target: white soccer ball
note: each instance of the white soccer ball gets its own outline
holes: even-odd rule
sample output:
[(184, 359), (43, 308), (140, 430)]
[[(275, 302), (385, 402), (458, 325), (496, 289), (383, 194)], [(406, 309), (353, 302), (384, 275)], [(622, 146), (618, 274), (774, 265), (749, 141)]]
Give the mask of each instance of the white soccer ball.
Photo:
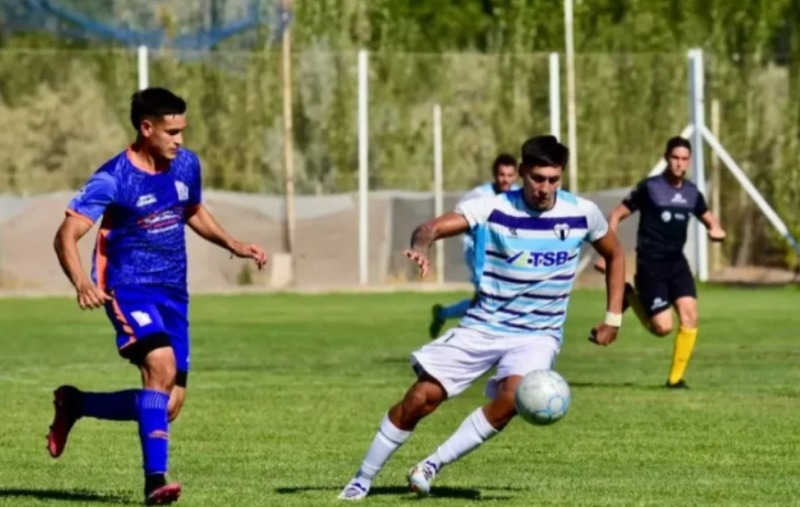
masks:
[(535, 370), (524, 376), (515, 393), (515, 403), (518, 414), (529, 423), (537, 425), (548, 425), (556, 422), (565, 416), (569, 408), (571, 397), (569, 386), (562, 376), (552, 370)]

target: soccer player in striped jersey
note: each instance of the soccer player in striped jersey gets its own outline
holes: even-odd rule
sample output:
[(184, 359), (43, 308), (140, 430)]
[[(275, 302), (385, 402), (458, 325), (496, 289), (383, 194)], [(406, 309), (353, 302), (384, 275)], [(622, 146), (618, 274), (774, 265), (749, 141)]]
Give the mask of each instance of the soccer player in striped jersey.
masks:
[(523, 182), (523, 189), (461, 203), (456, 209), (419, 226), (412, 235), (411, 247), (405, 255), (419, 266), (423, 277), (430, 270), (429, 249), (435, 240), (475, 230), (474, 258), (479, 297), (458, 326), (412, 353), (411, 362), (418, 378), (401, 400), (387, 411), (357, 473), (338, 496), (348, 501), (366, 498), (372, 482), (392, 454), (410, 437), (419, 421), (437, 409), (444, 401), (457, 396), (491, 368), (497, 368), (485, 389), (490, 402), (472, 412), (449, 439), (409, 471), (409, 489), (427, 495), (438, 472), (500, 433), (515, 415), (514, 393), (524, 375), (536, 369), (551, 369), (561, 347), (569, 297), (574, 283), (581, 244), (588, 241), (606, 261), (607, 309), (605, 319), (595, 327), (594, 343), (605, 346), (615, 341), (621, 323), (624, 287), (624, 253), (596, 204), (558, 189), (570, 152), (552, 136), (537, 136), (523, 143), (519, 172)]
[[(492, 165), (493, 182), (483, 184), (474, 188), (462, 197), (459, 204), (472, 199), (496, 195), (512, 190), (516, 190), (520, 188), (515, 182), (517, 178), (517, 161), (513, 155), (504, 153), (497, 156)], [(471, 298), (465, 299), (449, 306), (443, 306), (439, 304), (434, 305), (432, 309), (432, 320), (428, 330), (431, 339), (438, 337), (446, 321), (450, 319), (463, 317), (476, 299), (477, 293)], [(474, 255), (474, 237), (470, 230), (462, 236), (463, 242), (465, 263), (470, 273), (472, 283), (476, 284), (473, 259)]]
[[(266, 252), (257, 245), (239, 242), (226, 233), (203, 204), (200, 163), (196, 154), (183, 148), (183, 132), (187, 125), (185, 101), (164, 88), (151, 88), (134, 93), (131, 100), (131, 123), (137, 133), (136, 141), (129, 148), (102, 165), (70, 203), (55, 239), (55, 248), (61, 267), (75, 288), (79, 305), (83, 310), (103, 307), (116, 332), (116, 343), (120, 355), (138, 367), (141, 373), (142, 388), (111, 392), (86, 392), (65, 384), (54, 391), (55, 415), (48, 437), (48, 450), (55, 459), (63, 453), (69, 433), (77, 420), (84, 417), (118, 421), (137, 421), (144, 460), (144, 495), (147, 506), (173, 503), (181, 493), (181, 485), (167, 482), (168, 463), (169, 421), (174, 420), (183, 404), (189, 367), (189, 332), (185, 224), (205, 239), (230, 251), (232, 255), (253, 259), (260, 270), (266, 264)], [(90, 279), (83, 269), (77, 245), (101, 217)]]

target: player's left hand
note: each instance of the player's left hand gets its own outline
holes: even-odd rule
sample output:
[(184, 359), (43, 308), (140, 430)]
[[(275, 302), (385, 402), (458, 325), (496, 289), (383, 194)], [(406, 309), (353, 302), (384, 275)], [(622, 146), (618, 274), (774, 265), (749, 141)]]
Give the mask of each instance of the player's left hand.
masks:
[(711, 241), (718, 242), (722, 242), (726, 238), (726, 234), (724, 230), (720, 228), (715, 228), (717, 229), (712, 229), (708, 231), (708, 236)]
[(236, 242), (231, 248), (232, 254), (240, 258), (252, 258), (255, 262), (259, 271), (266, 265), (268, 258), (268, 253), (262, 248), (255, 244), (250, 244), (240, 243)]
[(607, 346), (616, 340), (619, 329), (618, 327), (610, 326), (604, 323), (600, 323), (592, 329), (589, 340), (599, 346)]
[(418, 265), (420, 269), (420, 277), (422, 278), (426, 277), (430, 270), (430, 262), (425, 253), (412, 249), (408, 249), (404, 251), (404, 255)]

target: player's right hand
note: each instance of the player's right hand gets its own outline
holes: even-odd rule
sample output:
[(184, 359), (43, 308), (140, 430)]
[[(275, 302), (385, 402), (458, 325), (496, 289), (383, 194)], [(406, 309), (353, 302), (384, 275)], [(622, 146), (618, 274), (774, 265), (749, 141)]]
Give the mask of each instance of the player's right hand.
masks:
[(426, 277), (430, 270), (430, 262), (425, 254), (416, 250), (412, 249), (408, 249), (404, 251), (404, 255), (418, 265), (420, 269), (420, 277), (422, 278)]
[(589, 339), (591, 342), (601, 346), (608, 346), (616, 340), (619, 329), (618, 327), (610, 326), (604, 323), (600, 323), (592, 329)]
[(101, 290), (89, 281), (79, 283), (76, 287), (77, 297), (78, 303), (81, 309), (86, 310), (96, 309), (104, 306), (106, 302), (111, 300), (111, 296)]
[(596, 262), (595, 260), (594, 266), (593, 264), (594, 269), (600, 273), (605, 273), (606, 271), (606, 263), (605, 258), (601, 257), (600, 256)]

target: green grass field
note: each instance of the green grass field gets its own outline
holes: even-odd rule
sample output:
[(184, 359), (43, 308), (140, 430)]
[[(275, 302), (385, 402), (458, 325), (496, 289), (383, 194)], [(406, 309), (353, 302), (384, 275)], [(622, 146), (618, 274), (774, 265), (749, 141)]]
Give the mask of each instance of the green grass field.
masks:
[[(618, 343), (604, 349), (586, 341), (587, 330), (604, 312), (603, 292), (578, 291), (571, 302), (566, 341), (556, 367), (572, 385), (572, 408), (564, 420), (551, 427), (532, 427), (518, 420), (492, 442), (440, 473), (426, 506), (490, 504), (515, 506), (734, 505), (797, 505), (800, 488), (800, 304), (800, 292), (794, 289), (740, 290), (705, 287), (701, 290), (701, 325), (696, 352), (687, 379), (693, 389), (679, 392), (664, 389), (673, 340), (649, 337), (628, 314)], [(318, 295), (195, 297), (192, 306), (193, 353), (187, 405), (171, 432), (172, 477), (185, 486), (179, 506), (259, 506), (342, 505), (335, 497), (356, 469), (384, 411), (403, 394), (414, 378), (408, 365), (408, 353), (427, 341), (426, 331), (431, 303), (456, 299), (460, 294)], [(141, 503), (141, 457), (135, 424), (80, 420), (63, 457), (53, 461), (46, 452), (44, 436), (52, 415), (51, 391), (62, 382), (91, 390), (116, 390), (137, 385), (139, 373), (118, 356), (103, 312), (83, 313), (69, 300), (0, 300), (0, 407), (0, 505), (111, 505)], [(407, 469), (438, 446), (482, 400), (483, 380), (425, 420), (379, 476), (365, 505), (399, 505), (419, 502), (404, 489)]]

